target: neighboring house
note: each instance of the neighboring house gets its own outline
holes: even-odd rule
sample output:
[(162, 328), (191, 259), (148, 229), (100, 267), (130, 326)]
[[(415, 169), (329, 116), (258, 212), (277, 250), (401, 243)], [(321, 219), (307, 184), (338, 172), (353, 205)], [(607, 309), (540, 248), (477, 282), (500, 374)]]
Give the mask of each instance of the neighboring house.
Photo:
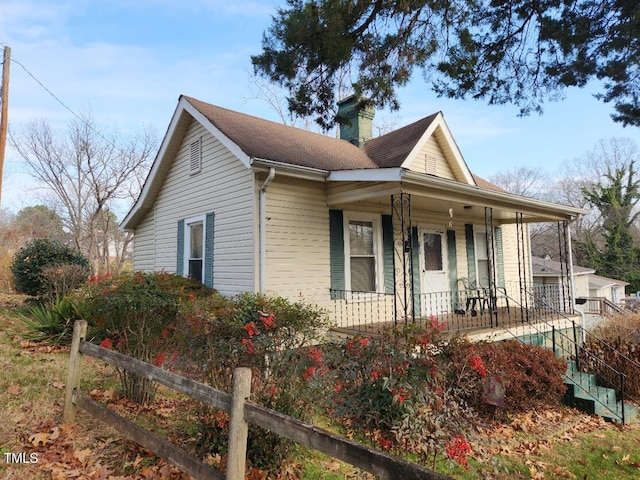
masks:
[[(629, 285), (627, 282), (596, 275), (594, 269), (573, 265), (573, 283), (576, 298), (589, 299), (587, 310), (590, 313), (598, 313), (602, 315), (615, 310), (615, 306), (619, 306), (625, 297), (625, 287)], [(534, 287), (538, 294), (548, 299), (557, 298), (559, 292), (569, 284), (566, 282), (567, 272), (565, 265), (560, 262), (552, 260), (548, 257), (544, 258), (533, 256), (532, 261), (532, 271)]]
[[(441, 113), (435, 113), (380, 137), (371, 138), (373, 110), (359, 107), (354, 96), (340, 103), (341, 140), (243, 114), (181, 96), (140, 197), (121, 225), (134, 233), (134, 269), (172, 272), (195, 278), (227, 295), (247, 291), (273, 292), (294, 300), (303, 299), (325, 308), (341, 327), (365, 322), (399, 320), (506, 306), (506, 297), (517, 298), (522, 290), (531, 286), (528, 222), (558, 222), (565, 233), (568, 225), (582, 210), (510, 194), (471, 173)], [(474, 293), (480, 285), (493, 296), (488, 302)]]

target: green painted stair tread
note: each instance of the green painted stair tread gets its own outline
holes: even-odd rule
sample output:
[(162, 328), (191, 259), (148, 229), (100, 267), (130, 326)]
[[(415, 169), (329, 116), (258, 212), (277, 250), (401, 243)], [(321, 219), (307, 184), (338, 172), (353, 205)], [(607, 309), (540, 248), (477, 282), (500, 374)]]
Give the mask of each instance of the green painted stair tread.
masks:
[(566, 380), (582, 387), (585, 389), (591, 387), (596, 387), (597, 383), (595, 375), (589, 373), (579, 372), (574, 372), (572, 373), (567, 373)]
[(585, 399), (592, 398), (602, 404), (606, 405), (615, 403), (616, 399), (615, 389), (598, 386), (585, 388), (578, 385), (574, 390), (574, 397)]
[(605, 406), (596, 404), (595, 407), (595, 414), (609, 420), (614, 420), (622, 422), (622, 409), (624, 406), (624, 420), (626, 424), (638, 416), (638, 407), (630, 404), (621, 402), (619, 401), (612, 405)]

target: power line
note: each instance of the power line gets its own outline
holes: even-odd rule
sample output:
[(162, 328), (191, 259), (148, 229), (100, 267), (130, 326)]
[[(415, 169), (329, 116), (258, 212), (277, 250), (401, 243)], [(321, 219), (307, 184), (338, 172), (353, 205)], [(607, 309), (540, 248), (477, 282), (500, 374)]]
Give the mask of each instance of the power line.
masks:
[[(99, 131), (85, 118), (75, 112), (69, 107), (57, 96), (48, 88), (32, 73), (20, 62), (16, 60), (12, 57), (10, 61), (18, 65), (42, 88), (63, 107), (92, 131), (106, 142), (112, 146), (123, 155), (127, 155), (129, 153), (124, 151), (121, 147), (111, 140), (107, 138)], [(4, 46), (6, 45), (0, 41), (0, 46)]]
[(22, 68), (35, 82), (39, 85), (51, 96), (67, 110), (73, 115), (81, 121), (86, 122), (86, 119), (83, 119), (81, 116), (77, 114), (69, 107), (58, 97), (50, 90), (39, 80), (20, 62), (14, 59), (11, 59), (11, 62), (16, 64)]

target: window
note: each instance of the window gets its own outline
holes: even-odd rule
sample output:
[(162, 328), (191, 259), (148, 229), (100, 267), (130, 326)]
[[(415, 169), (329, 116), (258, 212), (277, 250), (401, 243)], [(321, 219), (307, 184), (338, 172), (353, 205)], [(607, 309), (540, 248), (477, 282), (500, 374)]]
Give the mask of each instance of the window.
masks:
[(205, 219), (202, 215), (185, 220), (185, 252), (184, 256), (185, 266), (184, 270), (189, 278), (203, 283), (204, 251), (204, 225)]
[(213, 288), (214, 284), (214, 250), (215, 241), (214, 230), (215, 212), (208, 213), (178, 220), (177, 224), (176, 267), (176, 275), (187, 276), (200, 281), (208, 287)]
[(488, 286), (489, 278), (489, 264), (486, 231), (474, 231), (475, 243), (475, 248), (476, 268), (478, 285), (483, 286)]
[(427, 271), (443, 271), (442, 233), (426, 232), (423, 235), (423, 241), (425, 269)]
[(203, 223), (201, 222), (189, 224), (190, 247), (189, 254), (188, 276), (194, 280), (202, 282), (203, 250)]
[(379, 276), (382, 271), (380, 254), (381, 250), (380, 223), (379, 218), (372, 216), (368, 218), (364, 215), (352, 216), (345, 215), (345, 234), (346, 284), (347, 289), (356, 292), (376, 292), (378, 285), (382, 285)]

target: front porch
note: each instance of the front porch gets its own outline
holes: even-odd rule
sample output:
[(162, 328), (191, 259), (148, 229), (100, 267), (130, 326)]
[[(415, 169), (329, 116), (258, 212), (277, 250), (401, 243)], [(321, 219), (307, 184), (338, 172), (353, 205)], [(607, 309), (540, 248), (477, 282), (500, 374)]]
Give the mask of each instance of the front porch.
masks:
[(527, 333), (525, 327), (535, 324), (540, 324), (538, 328), (546, 331), (546, 325), (555, 325), (559, 328), (569, 328), (565, 323), (574, 321), (581, 325), (581, 317), (571, 309), (568, 287), (562, 292), (556, 288), (550, 289), (543, 286), (535, 286), (522, 294), (521, 299), (515, 299), (506, 295), (506, 289), (495, 289), (493, 295), (489, 289), (476, 289), (413, 295), (411, 314), (416, 311), (415, 315), (405, 316), (403, 311), (399, 311), (395, 293), (357, 292), (332, 289), (333, 309), (330, 313), (336, 325), (334, 332), (343, 335), (375, 335), (388, 328), (399, 328), (411, 324), (427, 324), (435, 317), (446, 333), (463, 334), (475, 337), (491, 335), (495, 336), (498, 330), (511, 331), (523, 335)]
[[(348, 177), (329, 183), (328, 192), (330, 235), (330, 311), (338, 329), (358, 332), (374, 331), (387, 324), (399, 325), (425, 321), (432, 315), (447, 321), (449, 331), (460, 332), (530, 322), (532, 313), (538, 318), (549, 319), (557, 312), (573, 315), (570, 235), (569, 224), (576, 214), (571, 209), (515, 196), (498, 189), (480, 188), (430, 176), (406, 173), (399, 182), (351, 181)], [(532, 292), (530, 241), (528, 224), (535, 222), (557, 223), (559, 255), (564, 267), (558, 292)]]

